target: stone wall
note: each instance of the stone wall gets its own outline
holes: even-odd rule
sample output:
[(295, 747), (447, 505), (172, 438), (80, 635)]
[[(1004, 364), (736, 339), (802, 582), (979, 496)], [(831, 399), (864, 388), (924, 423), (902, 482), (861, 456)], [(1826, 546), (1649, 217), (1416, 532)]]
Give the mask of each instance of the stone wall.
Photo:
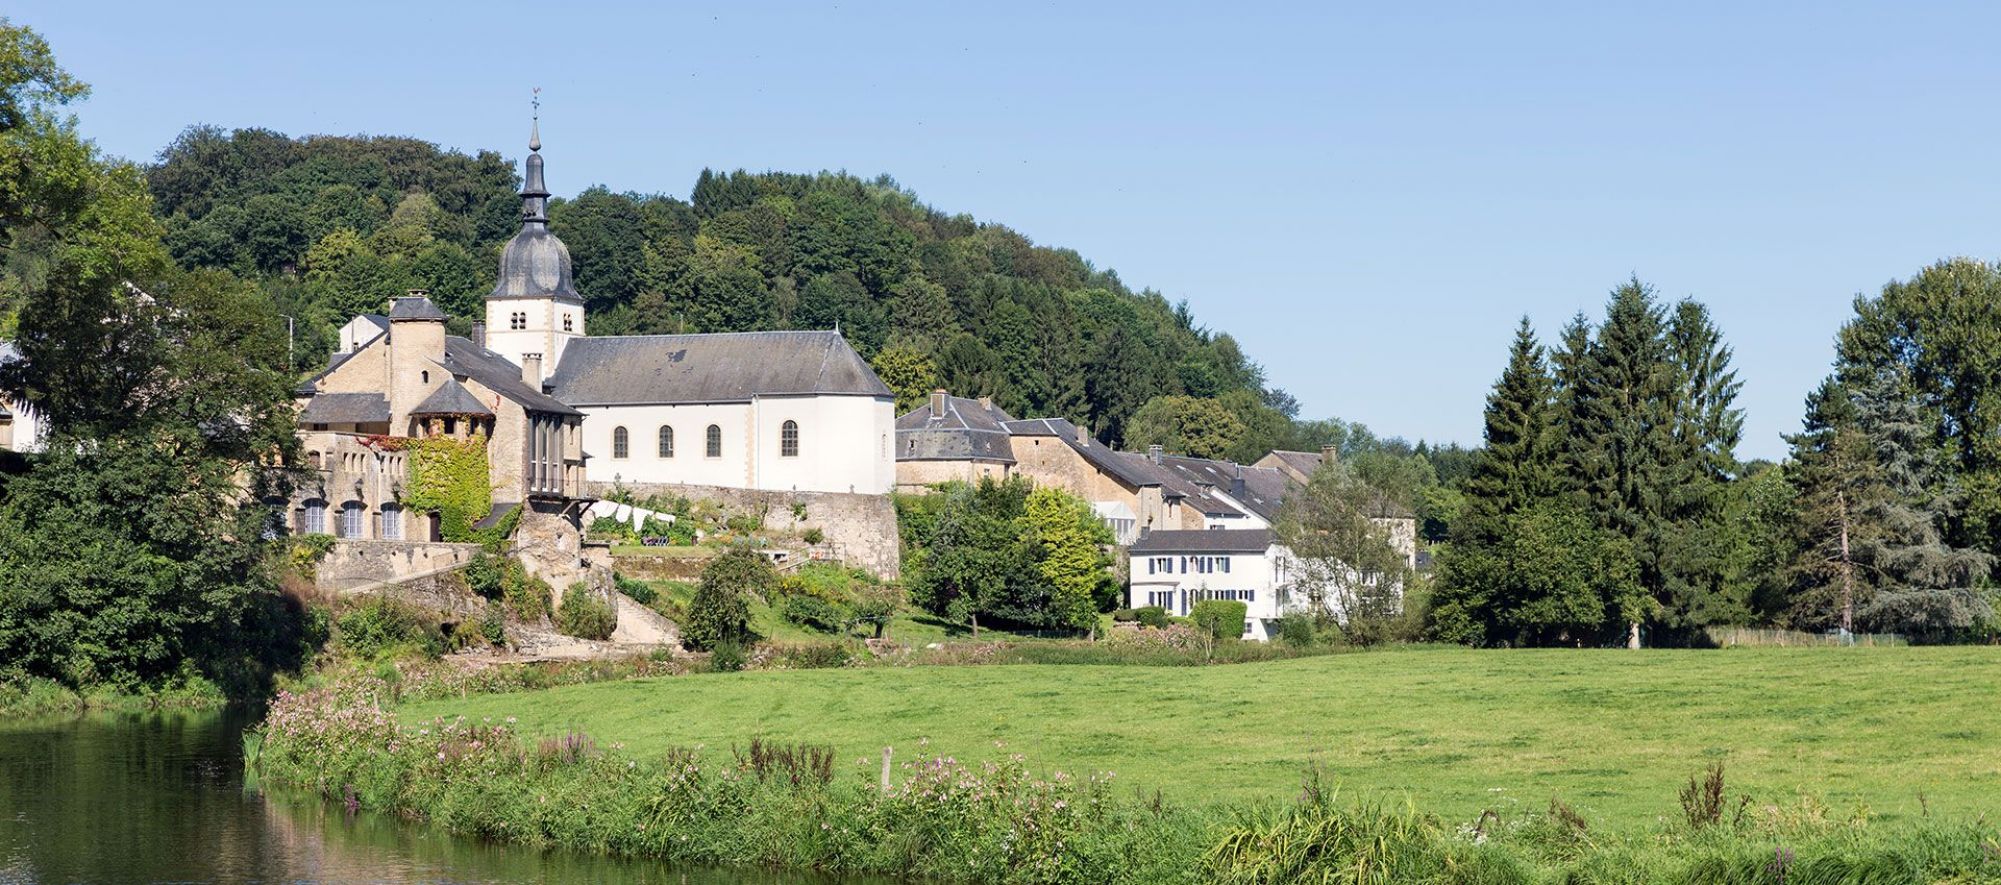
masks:
[(576, 515), (568, 505), (543, 503), (538, 501), (524, 507), (512, 541), (512, 551), (528, 573), (547, 582), (552, 590), (552, 603), (559, 606), (564, 594), (571, 585), (580, 582), (599, 592), (610, 592), (613, 582), (610, 569), (601, 564), (586, 550)]
[(323, 591), (342, 592), (359, 589), (375, 584), (407, 580), (413, 577), (456, 567), (467, 563), (482, 549), (480, 545), (422, 541), (342, 540), (335, 543), (315, 569), (316, 583)]
[[(625, 482), (617, 486), (641, 498), (652, 495), (685, 497), (692, 501), (712, 501), (734, 516), (763, 512), (763, 527), (769, 531), (798, 532), (817, 527), (845, 562), (889, 580), (900, 578), (900, 547), (895, 507), (887, 495), (776, 491), (678, 484)], [(614, 491), (613, 483), (591, 482), (586, 492), (603, 497)], [(794, 505), (804, 505), (805, 519), (794, 518)]]

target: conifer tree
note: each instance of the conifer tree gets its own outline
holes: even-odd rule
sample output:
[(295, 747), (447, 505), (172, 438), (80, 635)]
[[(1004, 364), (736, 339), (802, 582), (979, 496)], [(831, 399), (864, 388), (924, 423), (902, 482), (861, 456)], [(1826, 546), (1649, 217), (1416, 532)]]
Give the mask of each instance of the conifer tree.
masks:
[(1457, 539), (1464, 543), (1492, 542), (1497, 536), (1499, 519), (1517, 513), (1555, 494), (1558, 490), (1553, 437), (1553, 381), (1533, 329), (1525, 316), (1518, 326), (1507, 365), (1487, 399), (1484, 433), (1485, 444), (1463, 489), (1468, 503), (1463, 522), (1468, 530)]

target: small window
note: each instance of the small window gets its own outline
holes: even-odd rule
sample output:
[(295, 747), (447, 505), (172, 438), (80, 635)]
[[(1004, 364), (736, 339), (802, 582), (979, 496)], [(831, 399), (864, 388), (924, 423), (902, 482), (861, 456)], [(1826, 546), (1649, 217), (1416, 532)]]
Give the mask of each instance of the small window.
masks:
[(710, 458), (720, 458), (722, 454), (722, 433), (720, 427), (712, 424), (706, 428), (706, 456)]
[(512, 330), (524, 330), (527, 326), (527, 315), (523, 312), (515, 312), (510, 315), (509, 328)]
[(799, 453), (799, 428), (797, 422), (792, 420), (787, 420), (781, 425), (780, 440), (780, 457), (797, 457)]
[(626, 459), (629, 455), (629, 435), (626, 427), (620, 426), (614, 428), (612, 435), (612, 458), (617, 459)]
[(657, 439), (657, 453), (660, 458), (671, 458), (674, 454), (674, 433), (672, 427), (664, 425), (658, 428)]
[(574, 323), (573, 316), (566, 313), (563, 317), (563, 330), (567, 332), (574, 331)]
[(420, 381), (423, 383), (428, 384), (429, 378), (428, 370), (422, 370), (420, 373)]

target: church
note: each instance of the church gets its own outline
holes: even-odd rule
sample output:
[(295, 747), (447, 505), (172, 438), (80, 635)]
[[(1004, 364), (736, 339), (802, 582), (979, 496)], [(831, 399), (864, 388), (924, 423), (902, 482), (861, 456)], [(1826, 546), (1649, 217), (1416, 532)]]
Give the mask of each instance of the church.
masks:
[(545, 510), (615, 483), (678, 485), (769, 491), (884, 495), (895, 485), (894, 396), (836, 331), (772, 331), (708, 334), (588, 337), (584, 300), (574, 287), (570, 251), (550, 229), (538, 125), (526, 160), (520, 229), (503, 249), (496, 286), (485, 300), (485, 317), (466, 339), (444, 334), (445, 315), (421, 293), (398, 299), (386, 316), (358, 317), (347, 326), (329, 368), (300, 388), (300, 433), (315, 473), (294, 505), (293, 530), (352, 538), (415, 539), (426, 530), (405, 528), (399, 501), (406, 469), (393, 437), (485, 436), (496, 512), (532, 501)]

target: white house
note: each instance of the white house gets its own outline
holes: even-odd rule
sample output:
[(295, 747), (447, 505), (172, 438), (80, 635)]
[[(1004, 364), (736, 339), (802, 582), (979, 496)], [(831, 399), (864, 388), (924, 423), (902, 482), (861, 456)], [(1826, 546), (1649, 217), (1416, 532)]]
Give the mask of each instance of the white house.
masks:
[[(1312, 612), (1316, 605), (1304, 588), (1328, 579), (1344, 587), (1377, 586), (1375, 579), (1332, 561), (1299, 560), (1265, 528), (1150, 531), (1130, 546), (1130, 607), (1160, 606), (1173, 615), (1188, 616), (1196, 602), (1212, 599), (1242, 601), (1247, 607), (1244, 640), (1265, 641), (1277, 637), (1277, 619), (1287, 614)], [(1412, 535), (1397, 530), (1410, 520), (1382, 520), (1399, 552), (1414, 562)], [(1345, 624), (1350, 601), (1335, 593), (1317, 602), (1320, 609)], [(1399, 587), (1391, 603), (1401, 608)]]
[(474, 333), (475, 342), (520, 367), (523, 380), (582, 414), (587, 481), (701, 485), (765, 490), (885, 494), (895, 485), (894, 396), (837, 331), (587, 337), (583, 297), (574, 288), (570, 253), (549, 227), (539, 132), (532, 134), (523, 190), (522, 227), (503, 250), (496, 287), (485, 299), (486, 320)]
[[(44, 428), (38, 412), (26, 404), (0, 394), (0, 450), (20, 452), (39, 451)], [(0, 363), (10, 362), (20, 357), (11, 343), (0, 341)]]
[(1160, 606), (1175, 616), (1188, 616), (1196, 602), (1212, 599), (1243, 601), (1247, 608), (1245, 639), (1268, 640), (1277, 635), (1276, 621), (1285, 611), (1289, 555), (1267, 529), (1152, 530), (1130, 545), (1130, 607)]

